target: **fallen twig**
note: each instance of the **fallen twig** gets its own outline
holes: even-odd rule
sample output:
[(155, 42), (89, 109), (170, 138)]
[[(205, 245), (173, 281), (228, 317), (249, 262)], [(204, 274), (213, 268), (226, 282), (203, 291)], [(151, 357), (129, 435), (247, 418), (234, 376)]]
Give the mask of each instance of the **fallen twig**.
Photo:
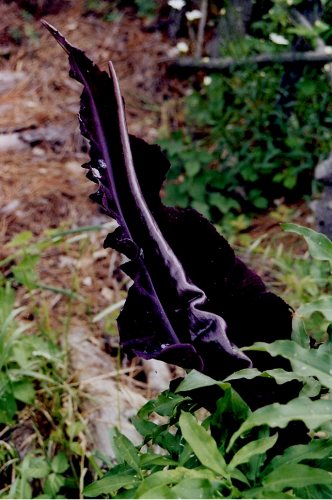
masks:
[(238, 66), (245, 66), (252, 65), (263, 66), (273, 64), (290, 64), (296, 62), (304, 62), (308, 64), (324, 64), (332, 61), (332, 49), (330, 53), (330, 47), (326, 47), (324, 51), (291, 52), (275, 53), (267, 53), (239, 59), (235, 59), (230, 57), (222, 58), (212, 58), (208, 60), (198, 59), (189, 57), (185, 57), (175, 60), (172, 64), (173, 67), (186, 69), (188, 71), (193, 72), (203, 70), (207, 72), (223, 72), (231, 68)]

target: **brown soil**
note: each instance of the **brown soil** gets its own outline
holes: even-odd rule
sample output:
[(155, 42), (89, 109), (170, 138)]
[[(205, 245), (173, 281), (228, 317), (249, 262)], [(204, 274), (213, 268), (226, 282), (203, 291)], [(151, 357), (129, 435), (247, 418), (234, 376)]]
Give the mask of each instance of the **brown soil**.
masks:
[[(48, 126), (62, 126), (66, 132), (63, 144), (52, 146), (38, 142), (32, 149), (2, 153), (2, 166), (0, 174), (1, 226), (1, 238), (4, 243), (18, 232), (28, 228), (37, 235), (47, 227), (56, 227), (65, 220), (69, 220), (72, 226), (85, 224), (98, 213), (97, 208), (88, 201), (88, 195), (94, 188), (77, 165), (86, 160), (81, 151), (82, 141), (78, 130), (77, 117), (79, 103), (80, 85), (69, 78), (67, 57), (38, 20), (32, 18), (27, 21), (17, 3), (0, 4), (0, 30), (2, 34), (0, 50), (0, 71), (17, 71), (25, 73), (23, 79), (0, 94), (0, 132), (8, 133)], [(119, 14), (115, 22), (107, 22), (92, 15), (85, 16), (84, 2), (72, 1), (69, 7), (55, 15), (45, 16), (46, 20), (63, 32), (71, 42), (84, 50), (102, 67), (106, 68), (107, 60), (112, 59), (118, 74), (126, 104), (129, 127), (131, 132), (152, 141), (156, 138), (164, 101), (175, 93), (165, 78), (165, 62), (169, 47), (162, 39), (160, 33), (145, 33), (141, 20), (126, 12)], [(12, 41), (15, 31), (22, 33), (18, 44)]]

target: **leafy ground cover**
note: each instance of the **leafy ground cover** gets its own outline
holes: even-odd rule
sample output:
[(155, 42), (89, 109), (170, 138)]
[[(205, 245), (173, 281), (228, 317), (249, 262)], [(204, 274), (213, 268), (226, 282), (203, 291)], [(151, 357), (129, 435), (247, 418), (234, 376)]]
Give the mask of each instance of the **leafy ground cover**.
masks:
[[(1, 444), (2, 498), (33, 498), (39, 495), (46, 498), (58, 498), (82, 495), (86, 497), (187, 498), (207, 497), (250, 498), (329, 498), (331, 494), (331, 476), (329, 458), (331, 452), (330, 425), (331, 354), (330, 348), (331, 296), (329, 280), (332, 257), (332, 243), (321, 235), (295, 224), (287, 224), (285, 229), (304, 237), (309, 245), (310, 257), (301, 255), (301, 260), (313, 271), (322, 264), (327, 265), (320, 273), (325, 279), (308, 302), (298, 308), (294, 317), (293, 340), (257, 345), (250, 348), (267, 351), (272, 356), (281, 355), (292, 362), (292, 371), (272, 370), (262, 373), (252, 369), (233, 374), (224, 381), (216, 381), (195, 371), (141, 408), (132, 421), (142, 437), (141, 445), (136, 446), (117, 429), (110, 436), (116, 459), (111, 461), (89, 445), (87, 419), (80, 402), (87, 396), (78, 387), (68, 364), (68, 353), (63, 324), (58, 331), (49, 327), (47, 320), (49, 304), (42, 300), (42, 291), (38, 273), (33, 273), (31, 262), (27, 274), (24, 259), (33, 253), (42, 261), (50, 246), (79, 245), (79, 241), (70, 241), (72, 234), (53, 232), (37, 244), (32, 244), (24, 234), (10, 245), (16, 250), (10, 263), (12, 271), (1, 286)], [(285, 405), (275, 404), (252, 411), (231, 385), (238, 379), (253, 380), (258, 377), (274, 378), (279, 385), (291, 380), (300, 381), (299, 396)], [(304, 441), (283, 447), (277, 439), (288, 423), (302, 420), (308, 429), (302, 436)], [(79, 305), (77, 290), (62, 290), (66, 298), (68, 311), (64, 323), (69, 327), (69, 320)], [(24, 308), (15, 306), (15, 288), (35, 290)], [(198, 402), (197, 389), (208, 391), (217, 386), (207, 409)], [(34, 311), (35, 321), (26, 318), (27, 311)], [(316, 346), (310, 349), (308, 332)], [(299, 274), (298, 281), (305, 280), (307, 276)], [(314, 315), (319, 316), (319, 321), (311, 322)]]
[[(245, 380), (273, 377), (280, 383), (293, 378), (304, 384), (299, 397), (286, 405), (267, 407), (252, 412), (232, 387), (236, 380), (214, 381), (192, 371), (184, 380), (156, 398), (152, 397), (141, 369), (131, 365), (132, 377), (125, 377), (126, 363), (114, 369), (117, 385), (133, 386), (150, 400), (132, 419), (143, 440), (138, 446), (115, 429), (110, 437), (115, 456), (112, 460), (93, 445), (93, 417), (86, 403), (93, 398), (75, 374), (68, 338), (71, 327), (84, 324), (112, 355), (117, 353), (114, 318), (118, 312), (108, 306), (121, 303), (127, 285), (122, 275), (112, 273), (120, 258), (100, 250), (105, 220), (86, 200), (90, 189), (80, 175), (78, 166), (85, 158), (75, 132), (77, 91), (66, 78), (66, 65), (59, 53), (44, 51), (48, 43), (36, 20), (12, 4), (1, 4), (5, 56), (0, 59), (6, 69), (22, 69), (27, 78), (13, 89), (3, 91), (1, 126), (7, 132), (48, 124), (48, 118), (60, 125), (67, 124), (68, 142), (53, 145), (44, 140), (32, 144), (32, 149), (4, 153), (1, 173), (2, 206), (1, 235), (0, 350), (0, 494), (1, 498), (122, 497), (182, 498), (199, 496), (216, 497), (331, 497), (330, 389), (331, 383), (330, 325), (331, 320), (330, 243), (294, 226), (287, 228), (305, 236), (311, 244), (314, 260), (309, 255), (304, 244), (289, 233), (281, 233), (276, 220), (306, 220), (307, 214), (298, 216), (299, 209), (277, 208), (269, 220), (274, 229), (272, 237), (266, 239), (264, 226), (233, 238), (245, 260), (252, 263), (272, 287), (296, 308), (293, 342), (254, 347), (293, 360), (292, 371), (260, 374), (252, 371), (237, 375)], [(49, 21), (72, 32), (73, 40), (84, 46), (92, 37), (97, 46), (97, 57), (100, 63), (109, 58), (110, 45), (119, 65), (132, 129), (153, 141), (176, 96), (183, 95), (183, 85), (175, 81), (162, 84), (156, 62), (162, 63), (169, 45), (156, 33), (148, 34), (140, 31), (141, 21), (117, 11), (109, 21), (81, 13), (87, 7), (75, 2), (68, 11), (49, 16)], [(294, 420), (306, 422), (309, 442), (285, 447), (280, 443), (283, 427)], [(207, 390), (216, 387), (215, 408), (202, 408), (197, 404), (195, 389)], [(136, 70), (137, 44), (141, 54), (147, 54)], [(305, 328), (309, 334), (315, 349), (309, 349)], [(55, 106), (49, 107), (51, 87)], [(239, 217), (237, 229), (244, 229)], [(229, 426), (230, 417), (237, 425)]]
[[(268, 54), (277, 55), (288, 50), (308, 50), (316, 48), (318, 40), (330, 42), (330, 26), (322, 20), (328, 20), (330, 5), (324, 1), (324, 17), (304, 26), (294, 20), (294, 9), (308, 9), (306, 2), (275, 1), (268, 3), (264, 16), (250, 25), (249, 33), (235, 33), (222, 41), (217, 55), (243, 60), (244, 64), (231, 70), (195, 79), (195, 89), (184, 99), (184, 119), (181, 129), (172, 130), (172, 136), (166, 135), (162, 142), (174, 167), (169, 176), (170, 181), (166, 189), (166, 199), (171, 204), (178, 203), (182, 206), (193, 206), (217, 223), (222, 221), (223, 226), (231, 230), (239, 215), (264, 210), (274, 205), (281, 197), (293, 202), (312, 192), (313, 170), (319, 161), (329, 154), (331, 146), (331, 103), (329, 76), (329, 65), (285, 65), (277, 64), (260, 67), (247, 61), (247, 57), (254, 54)], [(210, 23), (217, 22), (211, 13)]]

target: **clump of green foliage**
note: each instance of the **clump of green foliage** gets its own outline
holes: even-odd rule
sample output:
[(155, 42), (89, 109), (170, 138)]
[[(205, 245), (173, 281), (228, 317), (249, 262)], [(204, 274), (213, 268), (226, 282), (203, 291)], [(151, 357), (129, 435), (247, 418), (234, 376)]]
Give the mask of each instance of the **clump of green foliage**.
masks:
[[(267, 68), (263, 71), (257, 71), (247, 68), (235, 71), (228, 77), (214, 75), (209, 86), (195, 92), (186, 99), (187, 125), (182, 131), (173, 134), (170, 139), (161, 141), (173, 166), (170, 172), (170, 179), (174, 181), (168, 184), (166, 202), (183, 206), (193, 206), (217, 222), (231, 212), (238, 214), (243, 210), (266, 209), (274, 199), (286, 194), (300, 182), (306, 179), (308, 192), (308, 179), (302, 174), (312, 171), (320, 157), (328, 154), (330, 150), (330, 118), (332, 103), (328, 83), (324, 75), (314, 76), (309, 70), (298, 84), (297, 99), (293, 113), (289, 118), (285, 117), (282, 110), (275, 105), (282, 72), (281, 68)], [(276, 137), (271, 133), (276, 122), (281, 135)]]
[[(84, 492), (87, 497), (142, 498), (330, 498), (332, 493), (332, 471), (330, 461), (332, 450), (331, 421), (332, 359), (331, 342), (332, 296), (326, 296), (299, 308), (294, 318), (293, 340), (283, 340), (268, 344), (260, 342), (246, 349), (264, 351), (273, 356), (282, 356), (291, 362), (292, 370), (269, 370), (263, 373), (255, 369), (242, 370), (219, 382), (192, 370), (176, 389), (164, 392), (156, 399), (148, 402), (133, 419), (134, 424), (143, 437), (142, 445), (136, 447), (117, 430), (111, 435), (118, 465), (111, 466), (104, 476), (86, 487)], [(303, 383), (299, 396), (285, 404), (274, 404), (265, 406), (253, 412), (232, 387), (232, 381), (244, 378), (249, 380), (257, 377), (272, 377), (279, 385), (294, 379)], [(294, 224), (287, 224), (287, 230), (303, 236), (307, 241), (311, 255), (318, 261), (326, 261), (332, 267), (332, 243), (325, 237), (313, 231)], [(310, 348), (304, 320), (315, 312), (321, 312), (329, 322), (321, 337), (326, 340)], [(278, 442), (278, 432), (294, 421), (301, 421), (308, 428), (308, 442), (290, 445)], [(203, 389), (207, 392), (214, 386), (218, 386), (223, 394), (215, 402), (215, 410), (210, 413), (197, 404), (196, 389)]]
[[(50, 287), (40, 279), (37, 263), (50, 248), (82, 244), (81, 230), (51, 231), (35, 242), (30, 233), (22, 233), (11, 242), (12, 254), (0, 264), (5, 271), (1, 278), (0, 297), (0, 461), (1, 479), (0, 498), (60, 498), (71, 496), (125, 498), (273, 498), (330, 498), (332, 493), (332, 472), (329, 458), (332, 452), (331, 421), (332, 360), (331, 341), (332, 301), (328, 284), (332, 263), (332, 243), (322, 235), (290, 223), (284, 228), (306, 238), (312, 258), (311, 265), (319, 271), (320, 280), (316, 289), (312, 289), (307, 301), (297, 309), (294, 319), (293, 340), (276, 342), (272, 344), (259, 343), (249, 348), (268, 352), (273, 356), (280, 355), (291, 361), (292, 371), (272, 370), (261, 373), (254, 369), (241, 371), (220, 382), (194, 371), (190, 372), (184, 380), (145, 405), (132, 420), (142, 437), (142, 444), (136, 447), (116, 429), (110, 433), (116, 457), (115, 464), (95, 450), (88, 451), (86, 443), (88, 432), (80, 408), (81, 394), (72, 382), (68, 359), (68, 348), (64, 337), (70, 320), (66, 317), (61, 336), (51, 328), (47, 319), (47, 304), (36, 300), (37, 293), (46, 286), (68, 300), (68, 314), (72, 316), (79, 303), (77, 287), (71, 290)], [(280, 384), (292, 380), (301, 381), (303, 387), (297, 398), (285, 404), (268, 405), (253, 412), (232, 386), (234, 380), (256, 377), (272, 377)], [(296, 419), (308, 427), (308, 443), (282, 447), (279, 438), (280, 431)], [(197, 403), (196, 389), (208, 390), (219, 386), (220, 394), (215, 398), (215, 411), (209, 411)], [(34, 320), (28, 319), (17, 303), (18, 293), (23, 287), (29, 295), (29, 301), (33, 302)], [(27, 444), (21, 448), (17, 433), (21, 433), (27, 440)], [(308, 332), (316, 344), (314, 349), (310, 348)], [(82, 231), (99, 229), (91, 226)]]
[[(65, 253), (74, 246), (78, 256), (83, 252), (90, 232), (100, 231), (103, 226), (90, 226), (76, 230), (66, 229), (47, 230), (37, 241), (29, 230), (18, 234), (6, 247), (11, 250), (11, 254), (0, 262), (0, 483), (0, 498), (54, 498), (79, 497), (84, 484), (83, 479), (89, 480), (88, 463), (94, 471), (95, 460), (87, 451), (86, 422), (80, 408), (82, 395), (73, 378), (69, 363), (69, 350), (67, 337), (74, 311), (85, 307), (88, 322), (88, 304), (83, 304), (82, 296), (78, 292), (80, 280), (74, 267), (70, 288), (60, 288), (44, 282), (40, 275), (38, 264), (47, 262), (48, 252), (56, 251)], [(50, 324), (51, 308), (48, 297), (52, 294), (63, 299), (63, 313), (57, 329)]]
[[(171, 181), (166, 188), (166, 201), (181, 206), (193, 206), (217, 223), (222, 220), (224, 225), (233, 222), (235, 216), (268, 208), (274, 200), (283, 197), (294, 200), (306, 193), (310, 193), (313, 169), (319, 160), (327, 156), (331, 149), (331, 121), (332, 103), (330, 85), (327, 75), (321, 67), (309, 66), (305, 68), (297, 81), (289, 86), (285, 84), (286, 79), (292, 80), (295, 66), (270, 65), (260, 69), (251, 63), (233, 68), (221, 75), (214, 74), (204, 80), (200, 88), (185, 98), (185, 125), (167, 138), (163, 137), (161, 141), (173, 166), (168, 177)], [(322, 22), (316, 24), (313, 29), (305, 29), (292, 21), (290, 17), (290, 6), (285, 2), (275, 1), (268, 14), (251, 28), (251, 34), (223, 45), (223, 55), (239, 59), (259, 53), (274, 53), (290, 50), (295, 37), (301, 36), (313, 47), (318, 36), (328, 36), (330, 30), (328, 25)], [(270, 38), (271, 34), (281, 35), (287, 46), (279, 45)]]

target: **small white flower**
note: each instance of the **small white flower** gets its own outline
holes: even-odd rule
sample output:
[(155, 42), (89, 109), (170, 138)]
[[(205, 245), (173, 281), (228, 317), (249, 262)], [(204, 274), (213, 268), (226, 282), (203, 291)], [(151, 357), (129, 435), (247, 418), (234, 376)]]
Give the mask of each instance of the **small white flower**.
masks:
[(185, 6), (186, 2), (183, 0), (169, 0), (168, 3), (168, 5), (174, 9), (181, 11), (184, 6)]
[(328, 63), (324, 65), (323, 69), (325, 73), (327, 73), (332, 74), (332, 64), (330, 63)]
[(210, 57), (205, 56), (202, 58), (202, 62), (209, 62), (210, 61)]
[(99, 159), (98, 162), (99, 167), (103, 169), (106, 169), (107, 167), (107, 166), (104, 160), (103, 159)]
[(98, 179), (102, 178), (101, 177), (101, 175), (99, 171), (97, 171), (99, 170), (95, 168), (91, 168), (91, 171), (94, 177)]
[(205, 76), (203, 80), (203, 82), (205, 86), (209, 86), (212, 82), (212, 78), (209, 76)]
[(202, 14), (200, 10), (196, 9), (193, 10), (189, 12), (186, 12), (186, 17), (189, 22), (192, 22), (201, 18), (202, 16)]
[(290, 6), (293, 5), (293, 0), (287, 0), (287, 4)]
[(176, 46), (179, 52), (182, 53), (187, 53), (189, 50), (189, 48), (186, 42), (181, 41), (179, 42), (178, 42)]
[(280, 45), (288, 45), (289, 43), (289, 42), (284, 36), (274, 33), (270, 33), (269, 36), (270, 40), (274, 43)]
[(324, 52), (327, 54), (332, 54), (332, 46), (325, 46), (324, 48)]
[(85, 286), (90, 287), (92, 284), (92, 280), (91, 276), (87, 276), (83, 278), (82, 282)]
[(227, 11), (226, 10), (225, 8), (221, 8), (219, 13), (221, 17), (222, 16), (225, 16)]

